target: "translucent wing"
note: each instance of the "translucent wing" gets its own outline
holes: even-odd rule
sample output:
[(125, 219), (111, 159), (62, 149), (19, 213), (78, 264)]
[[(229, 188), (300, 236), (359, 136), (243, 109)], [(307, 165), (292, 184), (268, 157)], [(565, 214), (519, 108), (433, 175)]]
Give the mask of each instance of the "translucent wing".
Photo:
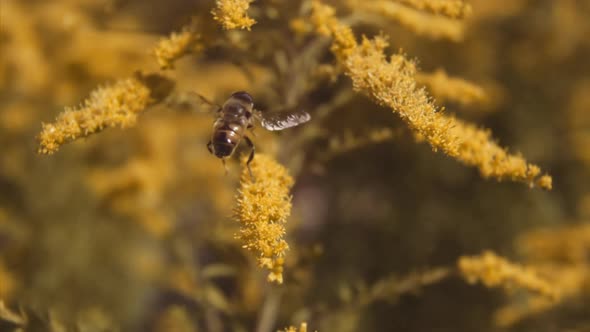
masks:
[(176, 92), (170, 95), (167, 99), (167, 106), (176, 109), (186, 111), (194, 111), (202, 113), (213, 113), (221, 109), (221, 106), (211, 101), (205, 97), (195, 92), (191, 91), (184, 91), (180, 92)]
[(262, 126), (268, 130), (275, 131), (281, 130), (296, 126), (306, 122), (310, 120), (311, 116), (307, 112), (299, 110), (300, 111), (282, 112), (263, 112), (260, 114), (261, 118), (261, 122)]

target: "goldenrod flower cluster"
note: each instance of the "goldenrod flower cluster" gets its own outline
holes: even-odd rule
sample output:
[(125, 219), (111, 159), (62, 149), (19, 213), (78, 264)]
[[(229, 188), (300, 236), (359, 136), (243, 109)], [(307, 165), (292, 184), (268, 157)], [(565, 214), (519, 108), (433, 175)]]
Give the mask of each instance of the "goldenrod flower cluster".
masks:
[(512, 263), (490, 251), (487, 251), (478, 256), (462, 256), (458, 261), (458, 267), (461, 274), (468, 282), (473, 284), (479, 281), (483, 283), (486, 287), (502, 287), (508, 290), (512, 290), (516, 287), (523, 288), (535, 293), (546, 296), (551, 299), (556, 299), (558, 295), (555, 288), (546, 280), (540, 277), (533, 269)]
[(109, 127), (116, 127), (127, 128), (136, 124), (138, 114), (144, 110), (150, 102), (150, 90), (146, 85), (136, 78), (130, 78), (117, 81), (111, 85), (101, 87), (93, 91), (88, 99), (84, 101), (82, 105), (76, 108), (66, 108), (64, 112), (60, 113), (54, 123), (44, 123), (43, 128), (38, 137), (40, 145), (39, 153), (51, 154), (57, 151), (61, 145), (79, 138), (88, 136)]
[(167, 38), (162, 38), (156, 47), (155, 46), (154, 52), (157, 61), (161, 69), (170, 69), (174, 68), (174, 61), (188, 53), (197, 51), (203, 48), (201, 44), (200, 45), (201, 37), (198, 31), (198, 20), (195, 18), (188, 24), (182, 27), (179, 32), (174, 32)]
[(354, 90), (369, 96), (380, 105), (389, 107), (402, 118), (420, 139), (427, 140), (435, 151), (440, 149), (446, 154), (466, 164), (478, 167), (483, 176), (524, 182), (532, 186), (536, 184), (545, 189), (551, 189), (551, 178), (546, 175), (541, 176), (541, 172), (538, 166), (528, 163), (520, 156), (511, 154), (494, 142), (489, 131), (480, 129), (476, 126), (440, 112), (424, 89), (418, 87), (415, 78), (417, 71), (415, 63), (407, 59), (401, 54), (394, 54), (388, 60), (383, 52), (388, 45), (385, 37), (377, 37), (372, 40), (365, 38), (358, 44), (351, 29), (337, 20), (333, 8), (315, 1), (313, 5), (312, 21), (319, 33), (333, 38), (332, 49), (345, 72), (352, 80)]
[(291, 197), (289, 192), (294, 181), (285, 168), (268, 155), (258, 154), (251, 163), (252, 178), (245, 164), (241, 175), (240, 186), (237, 197), (237, 205), (234, 211), (235, 218), (241, 225), (237, 238), (243, 243), (243, 247), (255, 253), (259, 266), (269, 270), (268, 280), (279, 283), (283, 282), (283, 268), (285, 252), (289, 247), (284, 238), (285, 234), (285, 224), (291, 212)]
[(235, 29), (245, 29), (250, 30), (252, 26), (257, 22), (248, 16), (247, 11), (250, 5), (253, 0), (216, 0), (216, 8), (211, 11), (215, 20), (221, 24), (223, 28), (228, 30)]

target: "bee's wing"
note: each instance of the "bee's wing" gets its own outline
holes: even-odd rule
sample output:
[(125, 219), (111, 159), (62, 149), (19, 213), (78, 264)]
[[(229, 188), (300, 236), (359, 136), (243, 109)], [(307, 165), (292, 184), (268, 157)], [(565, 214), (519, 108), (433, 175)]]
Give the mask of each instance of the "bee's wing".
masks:
[(167, 99), (167, 106), (176, 109), (186, 111), (194, 111), (202, 113), (212, 113), (216, 112), (221, 109), (221, 106), (211, 101), (205, 97), (193, 91), (182, 91), (171, 94)]
[(308, 121), (312, 118), (307, 112), (300, 110), (296, 111), (292, 111), (264, 112), (260, 112), (260, 121), (262, 126), (268, 130), (272, 131), (276, 131), (285, 129), (299, 125)]

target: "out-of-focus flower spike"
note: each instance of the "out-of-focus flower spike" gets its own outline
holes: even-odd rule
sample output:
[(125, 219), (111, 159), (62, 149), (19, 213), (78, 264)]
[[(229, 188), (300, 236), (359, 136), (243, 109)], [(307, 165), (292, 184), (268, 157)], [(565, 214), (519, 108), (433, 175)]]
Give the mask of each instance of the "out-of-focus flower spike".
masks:
[(228, 30), (235, 29), (243, 29), (250, 30), (251, 28), (256, 22), (255, 20), (248, 16), (247, 10), (253, 0), (216, 0), (216, 6), (212, 11), (213, 17), (223, 28)]
[(537, 294), (545, 296), (550, 299), (557, 299), (559, 295), (556, 288), (551, 285), (548, 281), (542, 278), (531, 268), (522, 266), (512, 263), (490, 251), (486, 251), (482, 255), (476, 256), (462, 256), (458, 261), (459, 272), (468, 282), (473, 284), (479, 281), (487, 287), (502, 287), (508, 290), (518, 287), (526, 289)]
[(161, 69), (170, 69), (174, 68), (174, 62), (181, 57), (188, 53), (197, 52), (203, 49), (203, 45), (201, 41), (201, 36), (199, 32), (199, 21), (197, 18), (193, 18), (189, 24), (183, 26), (179, 32), (173, 32), (169, 37), (161, 39), (153, 51), (157, 61)]
[(409, 7), (395, 2), (383, 0), (350, 0), (355, 4), (351, 7), (358, 11), (365, 11), (369, 13), (379, 15), (389, 20), (392, 20), (419, 35), (435, 39), (446, 39), (457, 42), (462, 41), (464, 36), (464, 26), (463, 21), (433, 14)]
[(472, 14), (472, 9), (471, 5), (462, 0), (397, 0), (397, 2), (410, 6), (416, 9), (427, 11), (434, 14), (446, 16), (450, 18), (457, 19), (462, 19), (467, 17)]
[(419, 83), (426, 85), (433, 96), (440, 102), (450, 101), (457, 102), (464, 105), (476, 104), (478, 103), (482, 104), (487, 102), (489, 98), (484, 89), (472, 82), (459, 78), (450, 76), (442, 69), (438, 69), (431, 73), (427, 73), (421, 72), (417, 74), (416, 79)]

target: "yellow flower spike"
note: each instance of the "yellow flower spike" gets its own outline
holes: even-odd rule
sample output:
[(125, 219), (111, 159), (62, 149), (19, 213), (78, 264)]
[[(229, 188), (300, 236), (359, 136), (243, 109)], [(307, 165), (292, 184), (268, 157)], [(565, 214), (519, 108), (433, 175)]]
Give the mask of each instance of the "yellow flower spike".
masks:
[(228, 30), (235, 29), (245, 29), (250, 30), (252, 26), (257, 22), (248, 16), (247, 11), (250, 5), (253, 0), (216, 0), (216, 8), (212, 10), (213, 17), (217, 22), (221, 24), (223, 28)]
[(520, 287), (553, 300), (558, 300), (558, 291), (546, 280), (542, 278), (531, 268), (522, 266), (512, 263), (490, 251), (486, 251), (482, 255), (476, 256), (462, 256), (457, 262), (460, 274), (465, 278), (468, 283), (473, 284), (479, 281), (489, 288), (496, 287), (502, 287), (507, 290), (511, 290), (515, 287)]
[(80, 107), (66, 107), (65, 111), (59, 114), (53, 123), (43, 123), (41, 132), (37, 138), (40, 145), (38, 152), (42, 154), (52, 154), (58, 151), (62, 145), (80, 138), (99, 132), (104, 129), (113, 127), (128, 128), (136, 124), (138, 115), (153, 103), (163, 100), (170, 92), (174, 85), (171, 81), (157, 74), (147, 74), (137, 73), (134, 77), (118, 80), (113, 84), (97, 88), (91, 92), (90, 97), (84, 101)]
[(312, 4), (312, 13), (311, 20), (318, 34), (333, 37), (332, 50), (347, 76), (351, 77), (354, 90), (366, 95), (380, 105), (391, 109), (401, 117), (420, 139), (426, 140), (435, 152), (439, 150), (467, 165), (478, 167), (483, 177), (493, 177), (499, 180), (508, 179), (538, 186), (545, 189), (551, 189), (551, 178), (547, 175), (542, 176), (538, 166), (527, 163), (525, 159), (517, 155), (510, 154), (492, 140), (490, 132), (439, 111), (424, 89), (417, 86), (416, 77), (417, 71), (415, 63), (407, 59), (401, 54), (394, 54), (388, 60), (383, 52), (388, 45), (385, 38), (381, 36), (370, 39), (365, 38), (358, 44), (350, 27), (340, 23), (334, 15), (334, 9), (315, 0)]
[(201, 36), (198, 32), (198, 21), (195, 17), (190, 23), (182, 27), (182, 29), (178, 32), (174, 32), (167, 38), (161, 39), (153, 51), (157, 61), (161, 69), (170, 69), (174, 68), (174, 62), (185, 54), (192, 52), (201, 50), (203, 46), (201, 43)]
[(285, 252), (290, 248), (284, 239), (285, 233), (285, 224), (291, 212), (291, 201), (290, 190), (294, 182), (286, 168), (281, 165), (268, 155), (258, 154), (251, 163), (252, 178), (245, 164), (246, 159), (242, 160), (243, 170), (241, 175), (240, 186), (236, 197), (237, 205), (234, 210), (234, 217), (241, 224), (240, 229), (236, 236), (243, 244), (243, 248), (255, 253), (259, 267), (269, 270), (268, 281), (283, 283), (283, 268)]
[(54, 122), (42, 125), (42, 130), (38, 137), (40, 144), (39, 153), (46, 154), (51, 154), (57, 151), (62, 144), (90, 135), (108, 127), (120, 127), (125, 128), (135, 125), (138, 114), (146, 108), (150, 100), (150, 89), (134, 77), (117, 81), (112, 85), (99, 88), (91, 92), (90, 97), (78, 108), (66, 108), (64, 112), (60, 113)]
[(482, 87), (461, 78), (453, 77), (449, 76), (444, 69), (438, 69), (431, 73), (420, 72), (416, 76), (416, 80), (420, 83), (428, 87), (432, 95), (436, 98), (438, 102), (442, 103), (446, 101), (453, 101), (465, 105), (480, 103), (482, 104), (488, 101), (489, 97), (486, 92)]
[(590, 223), (579, 223), (566, 226), (534, 229), (519, 236), (516, 241), (519, 252), (528, 258), (528, 259), (537, 263), (556, 262), (582, 266), (586, 265), (590, 251)]

